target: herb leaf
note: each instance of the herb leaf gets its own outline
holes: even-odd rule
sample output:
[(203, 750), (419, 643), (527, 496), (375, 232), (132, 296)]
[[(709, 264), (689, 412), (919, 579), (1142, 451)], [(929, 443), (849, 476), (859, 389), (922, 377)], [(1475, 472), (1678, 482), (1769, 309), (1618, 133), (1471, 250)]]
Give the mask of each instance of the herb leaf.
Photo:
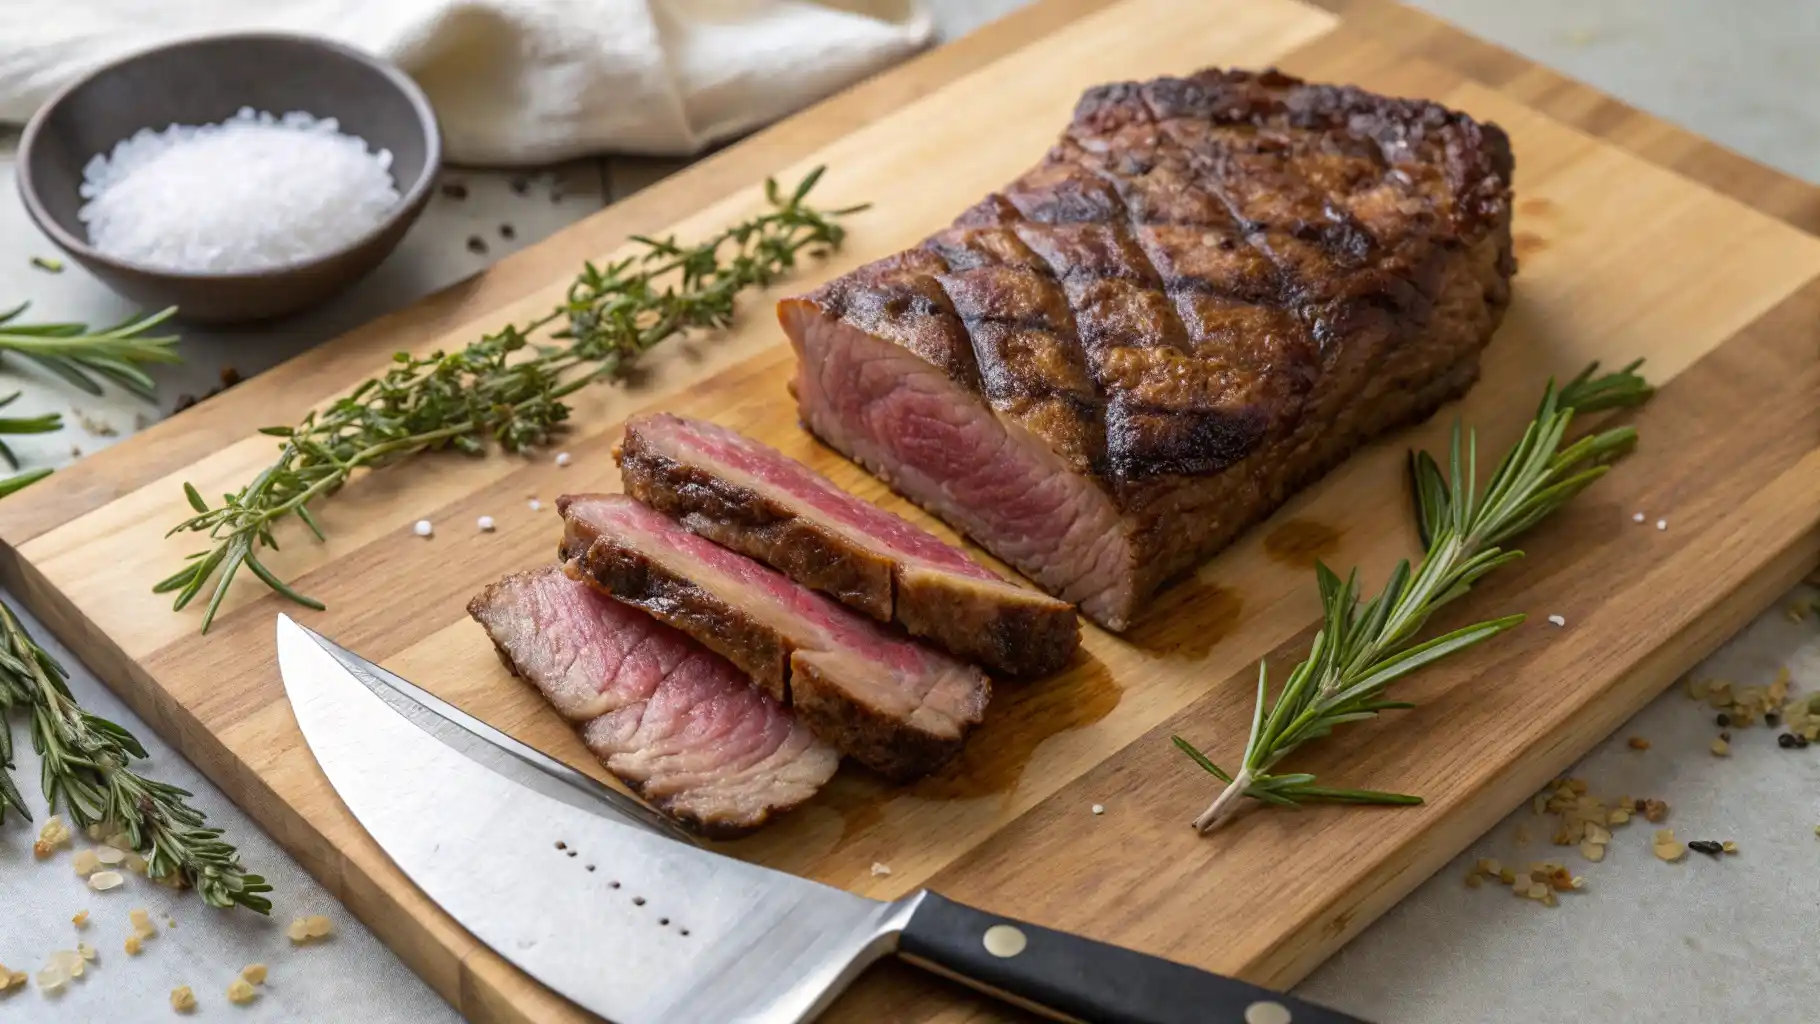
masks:
[(1535, 417), (1515, 446), (1502, 458), (1482, 492), (1476, 485), (1476, 438), (1454, 424), (1446, 472), (1428, 452), (1410, 452), (1408, 468), (1412, 500), (1424, 553), (1418, 567), (1402, 560), (1378, 596), (1362, 604), (1356, 569), (1344, 582), (1323, 564), (1316, 567), (1324, 619), (1306, 660), (1296, 666), (1269, 711), (1262, 663), (1252, 729), (1238, 773), (1229, 775), (1180, 735), (1173, 742), (1203, 769), (1227, 785), (1193, 824), (1203, 834), (1232, 815), (1244, 797), (1291, 808), (1310, 801), (1406, 805), (1422, 802), (1416, 796), (1316, 786), (1312, 775), (1270, 775), (1281, 760), (1305, 743), (1329, 735), (1336, 726), (1372, 718), (1382, 711), (1411, 705), (1383, 698), (1388, 686), (1404, 676), (1516, 626), (1525, 617), (1513, 615), (1468, 626), (1422, 642), (1415, 639), (1435, 611), (1466, 593), (1479, 578), (1522, 555), (1500, 547), (1564, 505), (1634, 447), (1637, 432), (1629, 425), (1610, 429), (1562, 446), (1575, 412), (1641, 405), (1654, 391), (1636, 372), (1641, 361), (1599, 377), (1596, 362), (1560, 389), (1550, 380)]
[[(263, 432), (284, 439), (277, 459), (237, 492), (210, 507), (186, 484), (186, 499), (197, 512), (169, 532), (206, 534), (214, 546), (208, 557), (193, 560), (154, 587), (154, 592), (176, 592), (175, 610), (197, 597), (212, 575), (220, 574), (200, 627), (206, 633), (231, 583), (242, 565), (289, 600), (319, 609), (321, 604), (285, 585), (252, 556), (256, 546), (276, 548), (271, 527), (288, 516), (297, 516), (320, 539), (323, 532), (308, 507), (334, 493), (358, 470), (388, 466), (425, 451), (448, 449), (479, 456), (490, 441), (512, 453), (544, 446), (569, 417), (564, 398), (592, 382), (622, 378), (642, 352), (677, 334), (729, 326), (738, 294), (769, 284), (798, 265), (799, 253), (818, 254), (839, 247), (846, 233), (836, 218), (863, 208), (823, 212), (804, 202), (822, 173), (818, 167), (786, 196), (774, 181), (765, 186), (772, 209), (692, 246), (673, 238), (633, 237), (646, 251), (602, 266), (587, 263), (568, 289), (566, 301), (541, 317), (482, 338), (459, 351), (421, 356), (398, 353), (388, 371), (291, 427), (266, 427)], [(555, 323), (554, 344), (533, 344), (532, 336)]]
[(13, 708), (24, 708), (31, 718), (31, 736), (43, 759), (42, 784), (51, 810), (66, 809), (76, 826), (110, 825), (124, 832), (134, 850), (147, 858), (146, 875), (194, 887), (206, 902), (217, 907), (243, 906), (265, 914), (270, 908), (270, 884), (243, 869), (235, 849), (221, 839), (221, 830), (205, 827), (206, 815), (187, 803), (188, 791), (141, 776), (128, 765), (147, 753), (131, 732), (82, 710), (69, 692), (64, 668), (35, 642), (9, 608), (0, 603), (0, 822), (10, 806), (29, 820), (30, 814), (12, 779), (12, 742), (6, 719)]
[(97, 331), (76, 323), (23, 324), (18, 321), (28, 306), (24, 303), (0, 314), (0, 351), (22, 356), (87, 393), (102, 395), (101, 380), (109, 380), (146, 401), (153, 397), (153, 382), (138, 366), (146, 363), (179, 363), (176, 334), (150, 334), (177, 313), (176, 307), (127, 319)]

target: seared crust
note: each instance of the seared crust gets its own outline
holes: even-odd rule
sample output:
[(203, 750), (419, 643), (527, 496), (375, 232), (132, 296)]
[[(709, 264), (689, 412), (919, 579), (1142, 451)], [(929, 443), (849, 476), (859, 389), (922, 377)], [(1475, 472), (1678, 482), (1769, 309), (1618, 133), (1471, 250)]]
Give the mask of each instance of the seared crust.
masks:
[[(940, 368), (951, 382), (1042, 442), (1116, 507), (1129, 542), (1128, 595), (1090, 609), (1100, 622), (1119, 630), (1154, 588), (1194, 566), (1375, 434), (1425, 415), (1476, 379), (1478, 355), (1509, 302), (1512, 153), (1504, 131), (1427, 101), (1386, 98), (1352, 87), (1311, 85), (1281, 73), (1209, 69), (1190, 76), (1100, 86), (1084, 94), (1064, 135), (1042, 162), (914, 249), (864, 267), (784, 306), (786, 322), (808, 322), (805, 313), (897, 343)], [(1036, 579), (1058, 578), (1041, 565), (1017, 565)], [(889, 479), (892, 466), (868, 464)], [(974, 538), (996, 552), (994, 537)]]
[[(1446, 255), (1508, 228), (1511, 151), (1503, 131), (1429, 102), (1386, 98), (1351, 87), (1309, 85), (1282, 73), (1209, 70), (1191, 76), (1096, 87), (1082, 96), (1070, 127), (1042, 164), (967, 211), (948, 229), (915, 248), (861, 268), (809, 296), (830, 313), (911, 350), (1042, 437), (1077, 470), (1120, 484), (1221, 471), (1256, 449), (1279, 422), (1296, 415), (1320, 371), (1323, 353), (1374, 310), (1413, 316), (1433, 307)], [(1504, 278), (1514, 271), (1507, 240), (1496, 257)]]
[(684, 524), (692, 531), (775, 568), (801, 584), (823, 592), (881, 622), (895, 622), (914, 635), (928, 638), (955, 654), (1002, 675), (1032, 677), (1053, 673), (1065, 666), (1079, 645), (1079, 627), (1072, 607), (1041, 593), (1001, 581), (976, 579), (930, 565), (904, 563), (833, 528), (796, 503), (738, 483), (700, 466), (682, 464), (648, 441), (638, 419), (633, 421), (616, 453), (627, 493)]

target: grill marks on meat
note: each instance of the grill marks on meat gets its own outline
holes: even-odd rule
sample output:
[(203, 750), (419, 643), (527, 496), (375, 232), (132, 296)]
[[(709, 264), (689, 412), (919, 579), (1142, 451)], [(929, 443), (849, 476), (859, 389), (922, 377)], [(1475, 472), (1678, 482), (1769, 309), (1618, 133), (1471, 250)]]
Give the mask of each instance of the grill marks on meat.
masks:
[(750, 831), (812, 797), (834, 774), (840, 755), (723, 658), (642, 611), (614, 601), (566, 575), (558, 565), (505, 577), (470, 602), (469, 613), (483, 626), (510, 670), (537, 688), (561, 715), (578, 725), (587, 746), (613, 774), (654, 805), (702, 834), (727, 839)]
[(645, 610), (728, 658), (774, 699), (793, 708), (798, 718), (842, 751), (892, 779), (909, 779), (928, 773), (958, 752), (967, 731), (981, 720), (989, 695), (988, 681), (976, 668), (899, 636), (749, 558), (702, 538), (665, 516), (624, 495), (580, 495), (557, 499), (566, 525), (562, 549), (570, 571), (622, 601)]
[(808, 296), (781, 302), (778, 315), (799, 353), (798, 399), (805, 422), (825, 440), (1103, 624), (1120, 629), (1160, 583), (1190, 568), (1374, 434), (1427, 414), (1476, 379), (1478, 354), (1508, 303), (1510, 150), (1503, 132), (1430, 103), (1389, 99), (1351, 88), (1311, 85), (1280, 74), (1208, 70), (1192, 76), (1104, 86), (1085, 93), (1067, 130), (1043, 162), (918, 247), (863, 267)]
[(895, 622), (970, 661), (1009, 675), (1041, 675), (1060, 670), (1078, 646), (1079, 628), (1071, 605), (1002, 580), (928, 532), (838, 488), (833, 482), (778, 451), (712, 423), (658, 414), (633, 418), (617, 454), (628, 493), (706, 538), (774, 567), (797, 582), (830, 595), (881, 622)]

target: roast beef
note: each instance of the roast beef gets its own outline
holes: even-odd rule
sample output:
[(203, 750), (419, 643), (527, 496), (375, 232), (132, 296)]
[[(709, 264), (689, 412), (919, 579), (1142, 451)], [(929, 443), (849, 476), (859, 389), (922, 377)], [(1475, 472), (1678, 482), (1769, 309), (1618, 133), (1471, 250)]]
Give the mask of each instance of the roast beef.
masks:
[(565, 718), (580, 724), (584, 741), (612, 773), (652, 804), (700, 833), (723, 838), (742, 834), (812, 797), (834, 774), (840, 756), (778, 702), (753, 687), (748, 678), (725, 659), (640, 610), (618, 603), (551, 566), (503, 578), (470, 602), (468, 611), (481, 623), (510, 669), (536, 687)]
[(571, 570), (620, 600), (642, 608), (728, 658), (777, 701), (788, 704), (811, 729), (846, 754), (893, 779), (904, 780), (927, 773), (957, 753), (968, 730), (981, 719), (990, 692), (987, 680), (977, 669), (895, 633), (755, 561), (688, 531), (675, 521), (624, 495), (581, 495), (557, 499), (566, 524), (562, 548)]
[(1121, 630), (1158, 586), (1192, 568), (1369, 438), (1429, 413), (1467, 388), (1509, 299), (1511, 150), (1502, 130), (1427, 102), (1391, 99), (1348, 87), (1312, 85), (1279, 73), (1207, 70), (1188, 77), (1101, 86), (1085, 93), (1060, 140), (1041, 163), (919, 246), (865, 266), (778, 308), (800, 361), (793, 387), (803, 421), (822, 439), (1100, 623)]
[(832, 481), (778, 451), (719, 425), (658, 413), (630, 420), (618, 456), (627, 492), (702, 535), (757, 560), (880, 621), (894, 622), (966, 659), (1007, 675), (1042, 675), (1061, 669), (1079, 644), (1079, 628), (1071, 605), (1004, 581), (932, 534), (837, 487)]

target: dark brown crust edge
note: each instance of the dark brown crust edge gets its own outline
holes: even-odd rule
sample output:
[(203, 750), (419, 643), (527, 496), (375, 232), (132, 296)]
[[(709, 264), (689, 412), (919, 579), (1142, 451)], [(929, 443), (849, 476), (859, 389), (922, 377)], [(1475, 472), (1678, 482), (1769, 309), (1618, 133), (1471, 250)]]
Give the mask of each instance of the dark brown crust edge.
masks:
[[(596, 755), (595, 760), (639, 799), (692, 832), (713, 840), (733, 840), (752, 834), (766, 825), (775, 817), (790, 811), (813, 798), (813, 794), (794, 804), (770, 804), (750, 815), (737, 818), (706, 818), (688, 811), (675, 808), (675, 800), (649, 796), (642, 782), (613, 773), (604, 758)], [(489, 585), (468, 603), (467, 611), (488, 635), (498, 658), (511, 675), (542, 699), (542, 693), (521, 671), (505, 647), (495, 640), (480, 618), (479, 609), (490, 598), (498, 583)], [(571, 725), (578, 730), (587, 723), (571, 721)]]
[(969, 726), (965, 723), (951, 736), (938, 736), (923, 730), (904, 728), (903, 724), (844, 698), (840, 684), (822, 672), (813, 652), (798, 651), (792, 656), (791, 708), (818, 736), (862, 764), (895, 783), (907, 783), (927, 775), (960, 754)]
[(975, 586), (962, 577), (920, 567), (906, 569), (891, 558), (865, 548), (753, 490), (679, 462), (645, 444), (634, 426), (616, 451), (626, 492), (703, 536), (775, 568), (797, 582), (826, 594), (882, 622), (892, 622), (1002, 676), (1031, 678), (1062, 670), (1079, 646), (1080, 630), (1073, 607), (1036, 591), (1014, 595)]

